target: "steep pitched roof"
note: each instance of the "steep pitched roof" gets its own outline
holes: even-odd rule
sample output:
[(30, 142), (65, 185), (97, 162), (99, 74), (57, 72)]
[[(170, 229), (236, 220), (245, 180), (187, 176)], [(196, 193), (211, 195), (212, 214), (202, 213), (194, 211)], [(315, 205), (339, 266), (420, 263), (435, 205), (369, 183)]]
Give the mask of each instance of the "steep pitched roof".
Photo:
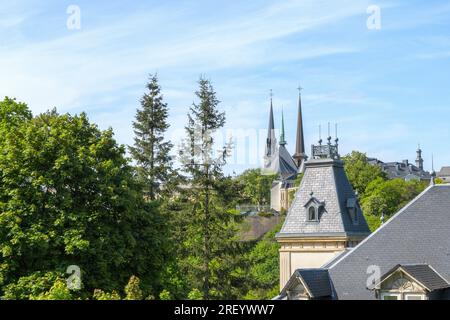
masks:
[(268, 131), (266, 143), (265, 156), (268, 157), (272, 157), (275, 152), (277, 141), (276, 143), (275, 131), (274, 122), (273, 109), (273, 105), (272, 100), (271, 98), (270, 107), (269, 118)]
[(300, 167), (302, 161), (306, 160), (305, 147), (304, 139), (303, 124), (302, 108), (301, 99), (301, 94), (300, 89), (299, 87), (298, 109), (297, 123), (296, 142), (295, 154), (293, 156), (296, 161), (298, 166)]
[(301, 283), (304, 285), (308, 293), (311, 298), (319, 298), (330, 297), (332, 294), (332, 292), (328, 270), (324, 269), (297, 269), (294, 273), (279, 295), (280, 298), (287, 296), (287, 290), (292, 286), (294, 281), (300, 279)]
[[(343, 162), (338, 160), (324, 159), (313, 159), (305, 163), (305, 172), (300, 186), (296, 193), (292, 205), (289, 210), (284, 225), (276, 238), (319, 236), (338, 236), (359, 235), (363, 236), (368, 235), (370, 231), (359, 207), (357, 207), (357, 224), (353, 223), (347, 209), (347, 200), (353, 198), (357, 198), (346, 176), (343, 166)], [(304, 206), (313, 197), (324, 203), (323, 211), (319, 216), (319, 222), (310, 222), (307, 218), (307, 211)]]
[(367, 289), (368, 267), (374, 265), (379, 267), (382, 275), (397, 265), (426, 264), (431, 266), (448, 282), (450, 278), (450, 185), (432, 185), (405, 207), (375, 232), (364, 240), (356, 247), (328, 268), (337, 299), (375, 299), (373, 292)]
[(284, 145), (280, 145), (277, 149), (274, 155), (271, 159), (270, 166), (266, 169), (272, 172), (279, 175), (282, 181), (286, 180), (295, 179), (298, 170), (293, 159), (287, 150)]
[(400, 270), (405, 273), (430, 292), (436, 290), (446, 289), (450, 287), (450, 284), (430, 266), (426, 264), (404, 265), (398, 264), (384, 275), (380, 278), (380, 284), (390, 276), (394, 273)]

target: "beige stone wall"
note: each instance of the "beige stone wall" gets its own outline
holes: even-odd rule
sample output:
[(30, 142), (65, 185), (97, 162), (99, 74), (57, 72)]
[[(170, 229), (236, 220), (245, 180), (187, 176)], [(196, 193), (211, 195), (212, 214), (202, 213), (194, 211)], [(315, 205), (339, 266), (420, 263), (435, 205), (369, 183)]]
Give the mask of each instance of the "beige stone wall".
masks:
[(344, 251), (346, 247), (355, 245), (360, 241), (358, 241), (342, 238), (338, 239), (314, 239), (294, 240), (280, 241), (281, 246), (280, 251), (280, 289), (282, 289), (288, 281), (296, 269), (303, 268), (319, 268), (335, 257), (335, 256)]
[(271, 192), (271, 197), (270, 201), (271, 209), (275, 210), (279, 212), (281, 211), (281, 201), (280, 197), (281, 197), (280, 191), (281, 187), (280, 189), (281, 184), (279, 183), (278, 183), (272, 187)]

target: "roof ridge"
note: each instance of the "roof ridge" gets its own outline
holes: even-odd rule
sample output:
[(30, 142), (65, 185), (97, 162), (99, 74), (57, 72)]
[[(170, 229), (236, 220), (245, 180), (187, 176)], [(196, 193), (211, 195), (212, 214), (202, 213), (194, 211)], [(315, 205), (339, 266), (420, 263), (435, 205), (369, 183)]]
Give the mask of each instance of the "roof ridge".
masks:
[(421, 193), (415, 198), (406, 205), (390, 218), (387, 222), (382, 225), (376, 230), (362, 241), (355, 247), (329, 267), (329, 269), (332, 269), (337, 265), (343, 260), (347, 258), (361, 247), (374, 236), (385, 228), (385, 226), (394, 221), (397, 217), (403, 213), (410, 207), (415, 203), (424, 195), (430, 190), (439, 185), (432, 185), (430, 186), (429, 186)]
[(428, 264), (428, 265), (430, 268), (431, 269), (441, 278), (448, 284), (450, 285), (450, 282), (437, 271), (432, 265)]

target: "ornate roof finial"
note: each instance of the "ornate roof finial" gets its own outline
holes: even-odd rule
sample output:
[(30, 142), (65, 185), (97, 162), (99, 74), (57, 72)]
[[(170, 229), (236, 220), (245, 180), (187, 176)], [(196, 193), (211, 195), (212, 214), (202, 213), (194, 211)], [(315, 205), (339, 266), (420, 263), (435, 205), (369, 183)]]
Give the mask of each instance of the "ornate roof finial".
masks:
[(322, 145), (323, 140), (322, 142), (321, 131), (321, 126), (319, 123), (319, 141), (318, 141), (320, 146), (321, 145)]
[(280, 140), (279, 144), (283, 146), (287, 144), (285, 138), (284, 120), (284, 115), (283, 106), (282, 108), (282, 124)]
[[(331, 134), (331, 125), (329, 121), (328, 124), (328, 139), (327, 137), (328, 142), (326, 145), (322, 145), (322, 140), (320, 136), (319, 145), (312, 145), (312, 152), (311, 154), (313, 159), (326, 159), (339, 160), (340, 156), (338, 150), (338, 143), (339, 139), (337, 137), (335, 141), (337, 143), (333, 145), (331, 142), (332, 139)], [(319, 134), (321, 137), (321, 127), (319, 124)], [(337, 125), (336, 127), (336, 137), (337, 135)]]
[(330, 122), (328, 122), (328, 136), (327, 141), (328, 139), (328, 144), (331, 145), (331, 138), (332, 140), (331, 133)]

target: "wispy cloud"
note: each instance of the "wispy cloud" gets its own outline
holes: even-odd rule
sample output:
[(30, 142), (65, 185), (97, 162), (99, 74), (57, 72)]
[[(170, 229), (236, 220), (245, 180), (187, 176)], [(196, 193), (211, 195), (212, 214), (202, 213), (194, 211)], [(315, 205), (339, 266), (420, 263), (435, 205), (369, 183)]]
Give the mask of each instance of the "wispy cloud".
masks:
[[(6, 12), (0, 19), (0, 35), (7, 34), (0, 43), (0, 95), (14, 96), (30, 105), (35, 113), (56, 106), (62, 111), (85, 112), (103, 128), (112, 126), (120, 143), (132, 143), (132, 121), (149, 72), (159, 72), (164, 94), (171, 107), (170, 120), (172, 132), (184, 127), (188, 105), (194, 100), (195, 81), (201, 73), (211, 77), (227, 114), (229, 128), (263, 128), (267, 125), (268, 89), (274, 89), (277, 124), (282, 105), (285, 112), (289, 141), (293, 139), (295, 122), (296, 88), (299, 82), (306, 88), (303, 95), (308, 134), (315, 138), (317, 123), (331, 121), (343, 123), (342, 134), (350, 138), (349, 145), (378, 154), (396, 146), (395, 141), (405, 141), (410, 124), (405, 122), (401, 125), (389, 122), (384, 128), (390, 133), (380, 134), (376, 144), (369, 142), (390, 113), (406, 115), (397, 109), (407, 107), (414, 110), (410, 101), (401, 100), (396, 96), (410, 97), (417, 93), (417, 88), (411, 85), (410, 75), (395, 78), (403, 72), (400, 57), (407, 55), (433, 60), (450, 50), (436, 39), (430, 46), (420, 46), (411, 39), (412, 35), (401, 30), (427, 24), (437, 17), (439, 23), (445, 23), (439, 10), (448, 10), (442, 3), (425, 7), (425, 17), (421, 19), (423, 8), (416, 8), (403, 1), (389, 2), (358, 0), (327, 1), (323, 0), (239, 2), (179, 1), (176, 5), (172, 2), (132, 3), (122, 6), (116, 3), (79, 1), (82, 17), (82, 28), (78, 32), (65, 29), (66, 14), (64, 5), (33, 0), (25, 2), (14, 2), (1, 9)], [(382, 7), (382, 28), (378, 33), (366, 30), (367, 7), (374, 2)], [(407, 44), (411, 42), (422, 50), (394, 51), (398, 43)], [(405, 7), (407, 16), (401, 16)], [(392, 35), (398, 33), (407, 39)]]

